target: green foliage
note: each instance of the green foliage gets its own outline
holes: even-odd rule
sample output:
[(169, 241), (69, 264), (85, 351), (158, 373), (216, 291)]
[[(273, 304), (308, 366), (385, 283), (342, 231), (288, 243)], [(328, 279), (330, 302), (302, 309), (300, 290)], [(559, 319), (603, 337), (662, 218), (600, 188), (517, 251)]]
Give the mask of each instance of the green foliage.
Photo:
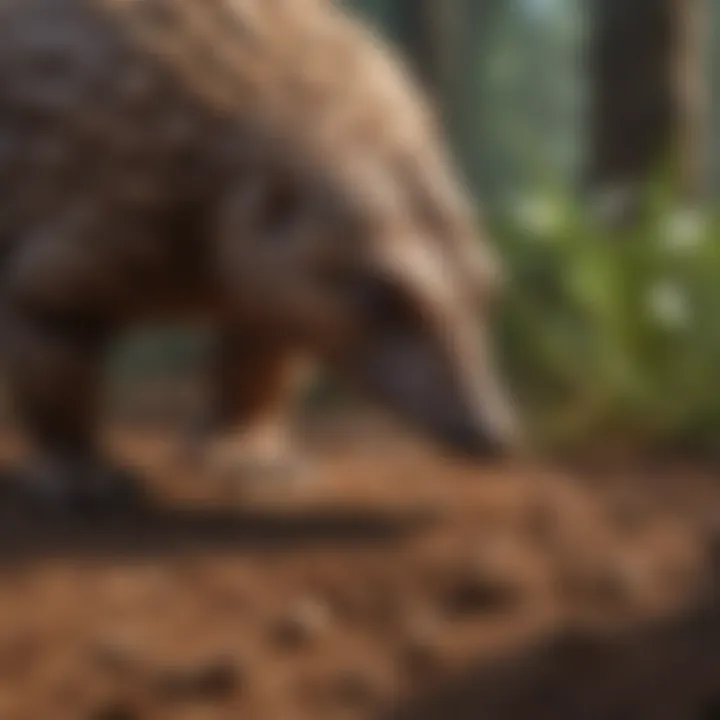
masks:
[(709, 213), (677, 208), (659, 193), (647, 203), (642, 221), (628, 232), (605, 230), (589, 210), (580, 210), (577, 201), (558, 192), (548, 192), (517, 203), (496, 226), (514, 280), (500, 322), (506, 366), (541, 438), (550, 441), (577, 441), (609, 436), (648, 443), (701, 444), (712, 442), (720, 426), (720, 221)]

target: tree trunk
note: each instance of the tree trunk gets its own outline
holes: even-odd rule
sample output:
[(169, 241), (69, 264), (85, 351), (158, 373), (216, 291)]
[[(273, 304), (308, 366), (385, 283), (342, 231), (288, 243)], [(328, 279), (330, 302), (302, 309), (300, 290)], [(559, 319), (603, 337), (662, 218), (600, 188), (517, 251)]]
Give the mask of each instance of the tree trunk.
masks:
[(680, 30), (676, 83), (678, 100), (679, 136), (680, 141), (679, 168), (681, 185), (694, 197), (699, 197), (708, 190), (711, 170), (711, 153), (712, 139), (710, 131), (710, 119), (712, 111), (710, 35), (711, 21), (710, 0), (676, 0), (677, 23)]
[(634, 194), (657, 173), (670, 169), (682, 192), (695, 194), (705, 186), (705, 151), (706, 79), (704, 30), (707, 24), (708, 0), (592, 0), (593, 16), (591, 57), (594, 91), (590, 118), (593, 125), (592, 151), (589, 172), (591, 185), (596, 189), (621, 189)]
[(414, 69), (426, 89), (434, 98), (440, 111), (448, 122), (452, 123), (457, 100), (459, 74), (458, 61), (460, 59), (458, 41), (460, 30), (459, 21), (461, 17), (461, 0), (397, 0), (397, 7), (401, 28), (401, 38)]
[(417, 75), (435, 101), (459, 163), (468, 180), (478, 175), (478, 168), (473, 166), (471, 149), (479, 144), (478, 133), (482, 133), (482, 123), (477, 115), (482, 102), (477, 63), (477, 46), (485, 47), (488, 36), (495, 28), (502, 10), (507, 8), (507, 0), (394, 0), (399, 38)]

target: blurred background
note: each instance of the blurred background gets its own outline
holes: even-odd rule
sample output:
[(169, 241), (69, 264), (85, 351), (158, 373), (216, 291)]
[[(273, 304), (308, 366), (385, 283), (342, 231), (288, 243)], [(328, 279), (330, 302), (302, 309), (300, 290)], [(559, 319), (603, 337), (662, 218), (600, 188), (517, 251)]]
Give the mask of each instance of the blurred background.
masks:
[[(507, 262), (514, 282), (497, 325), (506, 366), (540, 440), (573, 444), (600, 437), (713, 451), (720, 422), (720, 384), (715, 373), (719, 364), (720, 252), (716, 194), (720, 181), (720, 43), (714, 41), (720, 26), (720, 6), (712, 0), (444, 0), (348, 0), (348, 4), (399, 50), (436, 99), (446, 125), (459, 168), (476, 195), (490, 238)], [(135, 338), (121, 351), (117, 365), (133, 377), (195, 366), (204, 346), (196, 332)]]
[(98, 527), (59, 528), (0, 509), (0, 720), (236, 719), (251, 720), (719, 720), (720, 709), (720, 288), (720, 0), (347, 0), (349, 6), (396, 47), (433, 95), (443, 116), (456, 160), (485, 217), (488, 239), (506, 260), (513, 283), (498, 312), (496, 327), (502, 357), (539, 446), (558, 452), (528, 462), (476, 469), (458, 466), (369, 422), (338, 388), (318, 387), (311, 392), (303, 422), (339, 406), (350, 419), (346, 436), (334, 420), (307, 440), (313, 463), (310, 484), (275, 486), (256, 496), (200, 477), (172, 453), (177, 417), (201, 402), (203, 365), (210, 337), (205, 329), (159, 328), (125, 339), (112, 363), (114, 407), (161, 420), (151, 433), (126, 425), (113, 436), (119, 449), (145, 471), (160, 504), (145, 516)]

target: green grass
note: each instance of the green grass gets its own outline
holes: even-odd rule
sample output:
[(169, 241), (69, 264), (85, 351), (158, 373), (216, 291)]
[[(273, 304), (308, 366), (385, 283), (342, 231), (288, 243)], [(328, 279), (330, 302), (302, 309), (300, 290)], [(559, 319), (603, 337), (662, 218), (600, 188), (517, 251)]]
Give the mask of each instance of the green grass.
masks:
[(507, 369), (539, 438), (552, 442), (579, 443), (608, 436), (638, 443), (704, 446), (713, 442), (720, 432), (720, 219), (711, 213), (678, 209), (659, 192), (647, 202), (642, 219), (631, 231), (604, 230), (591, 213), (560, 192), (547, 192), (508, 209), (494, 227), (513, 279), (499, 322), (503, 355)]

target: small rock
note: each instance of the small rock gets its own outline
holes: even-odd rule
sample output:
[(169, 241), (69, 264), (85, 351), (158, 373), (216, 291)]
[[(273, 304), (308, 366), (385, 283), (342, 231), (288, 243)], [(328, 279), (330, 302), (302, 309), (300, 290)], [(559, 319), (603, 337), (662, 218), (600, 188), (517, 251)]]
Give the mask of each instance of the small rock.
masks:
[(328, 629), (330, 615), (328, 607), (322, 602), (312, 598), (307, 598), (299, 603), (288, 615), (280, 619), (272, 629), (273, 636), (278, 645), (286, 649), (293, 649), (302, 647), (314, 641)]
[(502, 558), (483, 553), (473, 562), (455, 569), (453, 574), (446, 583), (443, 600), (444, 609), (452, 615), (471, 615), (504, 611), (514, 607), (521, 599), (523, 593), (522, 578), (513, 564), (504, 562)]
[(194, 667), (166, 670), (159, 678), (157, 684), (157, 691), (167, 699), (180, 700), (222, 700), (234, 694), (242, 687), (242, 674), (238, 666), (232, 659), (221, 659)]
[(502, 609), (508, 605), (512, 598), (505, 587), (485, 578), (477, 577), (459, 578), (447, 595), (445, 601), (446, 606), (453, 614), (464, 615), (491, 612)]
[(404, 641), (400, 651), (401, 661), (412, 677), (422, 679), (438, 670), (442, 663), (440, 640), (442, 635), (436, 619), (427, 613), (417, 614), (410, 618), (406, 625)]

